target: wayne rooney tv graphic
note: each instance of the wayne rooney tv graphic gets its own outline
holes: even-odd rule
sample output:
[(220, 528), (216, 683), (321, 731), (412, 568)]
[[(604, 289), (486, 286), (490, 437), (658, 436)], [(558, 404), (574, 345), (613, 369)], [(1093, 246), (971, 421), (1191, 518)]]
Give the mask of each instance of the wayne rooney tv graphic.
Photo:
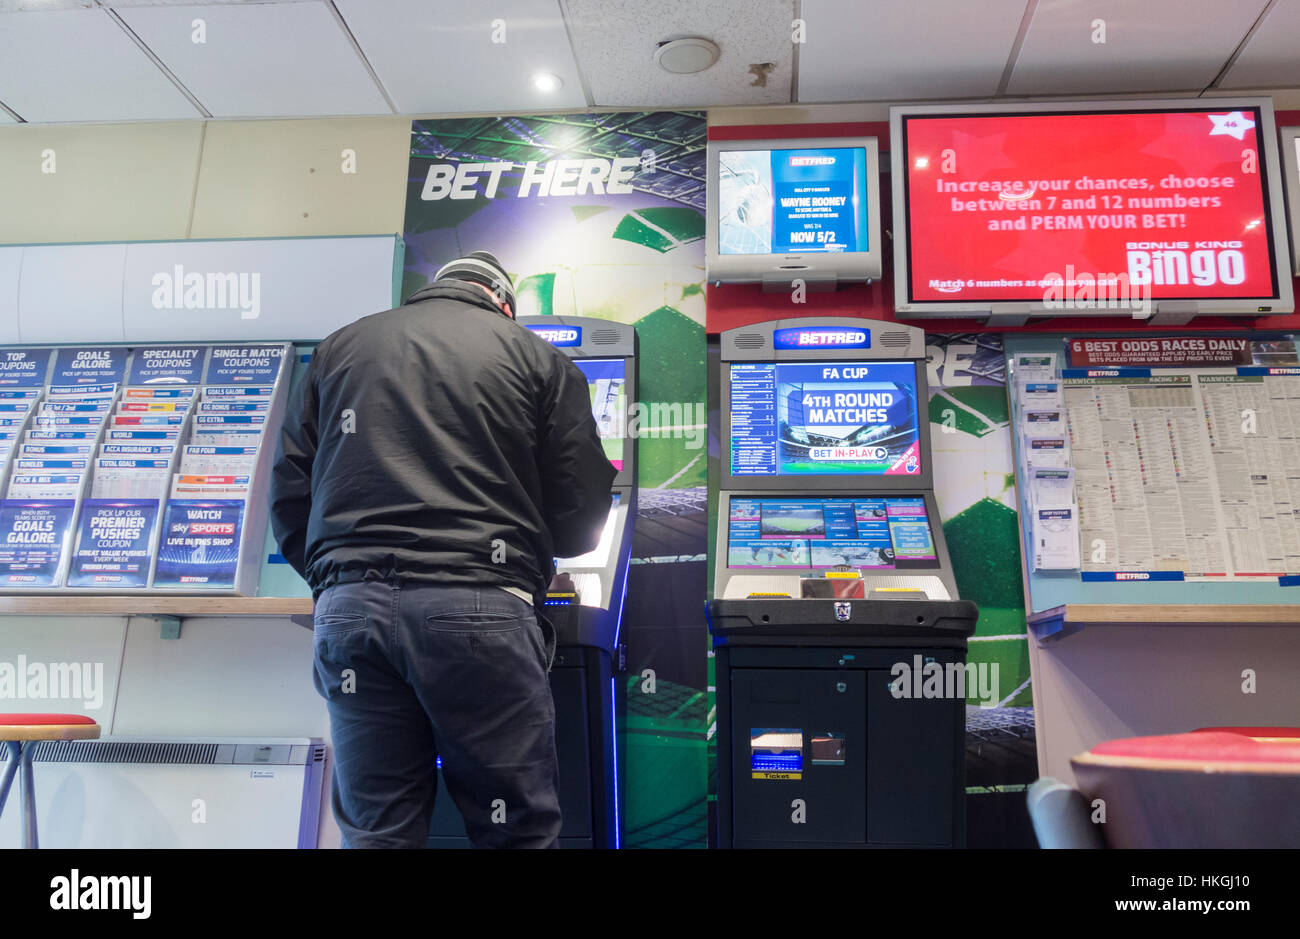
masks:
[(731, 375), (731, 429), (732, 475), (858, 475), (869, 476), (922, 474), (914, 364), (894, 362), (848, 362), (844, 363), (787, 363), (733, 364)]
[(723, 151), (719, 157), (719, 254), (752, 255), (799, 253), (864, 252), (869, 250), (864, 192), (865, 178), (865, 150), (856, 148), (781, 150)]

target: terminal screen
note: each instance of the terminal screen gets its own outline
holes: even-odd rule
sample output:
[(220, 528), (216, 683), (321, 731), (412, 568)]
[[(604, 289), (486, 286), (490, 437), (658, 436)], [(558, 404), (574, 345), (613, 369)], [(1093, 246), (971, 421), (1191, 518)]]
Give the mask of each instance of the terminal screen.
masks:
[(724, 255), (753, 255), (856, 252), (868, 252), (866, 151), (861, 147), (848, 148), (729, 151), (718, 153), (718, 253)]
[(732, 476), (917, 476), (922, 475), (916, 370), (914, 362), (852, 361), (824, 363), (795, 362), (732, 363), (730, 375), (730, 463)]
[(728, 568), (819, 570), (845, 566), (867, 572), (938, 568), (938, 555), (924, 499), (916, 496), (817, 499), (731, 498), (728, 529)]
[(575, 359), (574, 362), (587, 379), (592, 411), (607, 459), (618, 470), (622, 471), (624, 462), (624, 436), (626, 424), (626, 389), (624, 360)]
[(564, 559), (556, 559), (557, 567), (563, 569), (598, 568), (604, 567), (608, 563), (613, 543), (617, 518), (617, 510), (622, 496), (616, 492), (611, 495), (611, 509), (605, 521), (598, 545), (585, 555)]

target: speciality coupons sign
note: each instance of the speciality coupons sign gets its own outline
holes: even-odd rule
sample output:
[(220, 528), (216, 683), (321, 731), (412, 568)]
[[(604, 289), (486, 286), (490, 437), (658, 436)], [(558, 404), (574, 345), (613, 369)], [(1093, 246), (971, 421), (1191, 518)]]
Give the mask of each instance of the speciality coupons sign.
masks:
[(167, 384), (197, 384), (200, 380), (207, 347), (199, 346), (179, 346), (175, 347), (147, 347), (137, 348), (133, 355), (128, 384), (132, 385)]
[(1207, 367), (1248, 365), (1252, 363), (1252, 345), (1248, 338), (1185, 336), (1183, 337), (1070, 339), (1067, 347), (1071, 366), (1079, 368), (1098, 367)]
[(151, 556), (150, 550), (159, 508), (158, 500), (119, 500), (93, 499), (84, 503), (77, 529), (77, 537), (67, 582), (69, 586), (114, 588), (147, 586)]
[(244, 508), (243, 500), (200, 501), (196, 500), (173, 500), (167, 503), (154, 583), (154, 587), (229, 588), (234, 586), (239, 554), (240, 537)]
[[(1229, 111), (1209, 109), (1100, 113), (1015, 113), (903, 116), (909, 273), (908, 294), (911, 302), (1090, 300), (1124, 292), (1155, 299), (1272, 298), (1278, 290), (1261, 146), (1261, 112), (1251, 108)], [(1052, 285), (1069, 290), (1064, 297), (1045, 297)]]

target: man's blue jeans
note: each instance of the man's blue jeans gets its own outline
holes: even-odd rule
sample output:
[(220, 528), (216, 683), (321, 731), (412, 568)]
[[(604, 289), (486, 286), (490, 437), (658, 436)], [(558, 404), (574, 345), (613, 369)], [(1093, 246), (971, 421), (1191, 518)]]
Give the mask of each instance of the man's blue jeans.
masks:
[(442, 585), (426, 583), (369, 581), (337, 584), (323, 591), (316, 602), (314, 621), (315, 684), (328, 703), (334, 759), (333, 806), (346, 848), (424, 848), (436, 795), (435, 757), (441, 756), (445, 783), (464, 820), (469, 837), (477, 847), (554, 847), (561, 827), (554, 727), (555, 713), (547, 675), (554, 652), (554, 636), (545, 636), (531, 605), (499, 588)]

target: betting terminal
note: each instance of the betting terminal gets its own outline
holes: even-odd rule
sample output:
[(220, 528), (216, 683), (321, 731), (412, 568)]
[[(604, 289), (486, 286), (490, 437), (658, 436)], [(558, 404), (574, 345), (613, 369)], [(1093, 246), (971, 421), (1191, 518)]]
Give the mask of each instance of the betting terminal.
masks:
[(920, 682), (919, 677), (961, 672), (979, 611), (972, 602), (959, 600), (933, 490), (923, 330), (851, 318), (796, 318), (739, 327), (722, 333), (720, 382), (722, 467), (709, 620), (715, 651), (718, 751), (718, 846), (723, 848), (945, 846), (964, 845), (964, 694), (945, 694), (953, 682)]
[[(615, 706), (615, 672), (620, 670), (622, 619), (635, 513), (636, 441), (626, 430), (636, 396), (638, 342), (635, 327), (602, 319), (568, 316), (519, 317), (519, 323), (566, 353), (587, 379), (592, 412), (606, 455), (617, 471), (611, 490), (611, 507), (596, 548), (582, 556), (556, 560), (557, 572), (540, 613), (552, 622), (557, 634), (557, 650), (549, 678), (556, 711), (556, 744), (559, 767), (559, 799), (563, 820), (558, 846), (565, 848), (618, 848), (621, 836)], [(428, 846), (436, 848), (469, 848), (462, 817), (445, 786), (439, 762), (438, 786)]]

